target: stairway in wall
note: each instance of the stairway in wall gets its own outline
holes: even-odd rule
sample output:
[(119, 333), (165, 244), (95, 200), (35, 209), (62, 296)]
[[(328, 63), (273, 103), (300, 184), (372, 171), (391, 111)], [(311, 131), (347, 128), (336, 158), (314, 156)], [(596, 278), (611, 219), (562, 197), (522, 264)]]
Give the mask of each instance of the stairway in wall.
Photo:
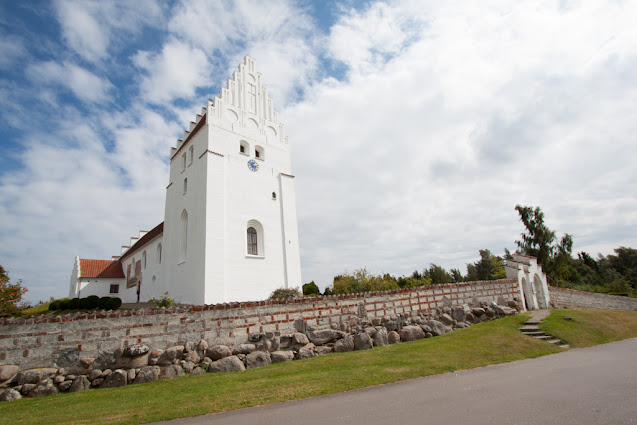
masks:
[(568, 344), (565, 343), (561, 340), (543, 331), (539, 326), (541, 320), (532, 318), (526, 322), (522, 328), (518, 329), (524, 334), (537, 339), (542, 340), (560, 347), (566, 349), (570, 348)]

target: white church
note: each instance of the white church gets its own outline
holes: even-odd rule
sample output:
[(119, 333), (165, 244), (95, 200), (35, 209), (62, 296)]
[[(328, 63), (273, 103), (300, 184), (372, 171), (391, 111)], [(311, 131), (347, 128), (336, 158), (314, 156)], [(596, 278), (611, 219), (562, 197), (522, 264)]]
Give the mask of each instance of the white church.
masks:
[(289, 143), (260, 74), (256, 71), (254, 59), (246, 56), (218, 96), (208, 102), (170, 153), (170, 176), (166, 191), (164, 221), (149, 231), (142, 231), (111, 260), (82, 259), (76, 256), (70, 282), (69, 297), (116, 296), (126, 303), (147, 301), (152, 297), (160, 297), (166, 292), (180, 303), (205, 304), (266, 299), (277, 288), (300, 287), (301, 275), (294, 183), (291, 167)]

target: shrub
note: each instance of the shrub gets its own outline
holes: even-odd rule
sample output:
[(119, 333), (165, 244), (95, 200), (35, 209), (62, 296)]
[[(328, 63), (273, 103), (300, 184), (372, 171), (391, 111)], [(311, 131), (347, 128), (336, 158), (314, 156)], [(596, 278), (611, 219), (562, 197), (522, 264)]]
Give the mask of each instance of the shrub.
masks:
[(161, 298), (157, 299), (153, 297), (148, 301), (155, 307), (169, 307), (174, 306), (178, 303), (172, 298), (168, 297), (168, 292), (165, 292)]
[(108, 308), (108, 304), (111, 297), (105, 296), (104, 297), (100, 297), (98, 303), (98, 308), (102, 310), (107, 310)]
[(83, 310), (87, 310), (88, 308), (88, 299), (86, 298), (81, 298), (80, 297), (78, 305), (79, 303), (78, 309)]
[(69, 305), (68, 309), (72, 310), (76, 310), (80, 309), (81, 302), (79, 298), (73, 298), (69, 300)]
[(62, 311), (65, 310), (69, 310), (70, 308), (70, 301), (69, 299), (59, 300), (59, 306), (58, 310)]
[(121, 307), (122, 301), (120, 298), (116, 297), (110, 297), (106, 304), (106, 309), (109, 310), (116, 310)]
[(89, 296), (85, 299), (87, 300), (86, 305), (86, 309), (90, 310), (98, 308), (99, 304), (99, 297), (94, 295)]
[(269, 299), (273, 300), (278, 299), (289, 299), (298, 298), (302, 296), (298, 288), (280, 288), (273, 291), (270, 296)]
[(320, 291), (318, 287), (313, 281), (310, 282), (302, 286), (303, 295), (307, 296), (316, 295), (320, 295)]
[(48, 309), (49, 311), (53, 311), (60, 310), (61, 301), (59, 300), (53, 300), (49, 305)]
[(345, 273), (334, 278), (333, 286), (332, 290), (334, 294), (344, 294), (365, 292), (391, 290), (400, 288), (396, 278), (388, 274), (380, 275), (375, 276), (369, 273), (365, 267), (354, 271), (353, 273)]

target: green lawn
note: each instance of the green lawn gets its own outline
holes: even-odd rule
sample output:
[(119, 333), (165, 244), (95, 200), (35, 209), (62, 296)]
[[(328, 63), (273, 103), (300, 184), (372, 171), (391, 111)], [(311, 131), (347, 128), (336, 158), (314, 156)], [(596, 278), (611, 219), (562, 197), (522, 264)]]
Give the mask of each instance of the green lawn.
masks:
[[(521, 334), (517, 329), (526, 320), (526, 316), (514, 316), (461, 329), (441, 337), (375, 348), (371, 350), (327, 355), (307, 360), (290, 362), (242, 372), (185, 377), (171, 380), (111, 389), (93, 390), (38, 399), (24, 399), (14, 402), (0, 404), (0, 416), (4, 423), (19, 424), (61, 423), (70, 424), (110, 423), (115, 424), (137, 424), (219, 412), (344, 391), (408, 379), (545, 355), (562, 351), (557, 347)], [(633, 324), (612, 338), (625, 338), (637, 335), (637, 312), (625, 312), (623, 318)], [(598, 330), (594, 320), (592, 327), (579, 325), (583, 322), (577, 318), (568, 325), (574, 325), (576, 332), (595, 334)], [(609, 312), (591, 312), (592, 317), (606, 317)]]
[[(544, 331), (561, 339), (566, 342), (572, 347), (587, 347), (619, 340), (632, 336), (637, 336), (637, 311), (607, 310), (553, 310), (551, 315), (541, 323), (541, 327)], [(565, 316), (571, 320), (564, 320)]]

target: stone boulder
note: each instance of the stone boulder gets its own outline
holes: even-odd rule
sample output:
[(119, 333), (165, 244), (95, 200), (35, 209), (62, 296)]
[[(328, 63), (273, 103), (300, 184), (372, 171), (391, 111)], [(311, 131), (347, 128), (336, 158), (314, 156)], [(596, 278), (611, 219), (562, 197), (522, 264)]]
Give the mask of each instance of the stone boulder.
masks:
[(94, 369), (89, 372), (88, 377), (89, 380), (92, 381), (101, 377), (102, 375), (102, 370), (98, 369)]
[(62, 391), (67, 391), (70, 387), (71, 386), (73, 381), (71, 380), (66, 380), (64, 381), (58, 385), (59, 390)]
[(456, 323), (454, 319), (448, 314), (445, 313), (445, 314), (440, 315), (440, 322), (444, 323), (446, 325), (452, 325)]
[(236, 346), (232, 352), (233, 355), (241, 354), (245, 354), (246, 355), (251, 353), (256, 350), (256, 346), (253, 344), (238, 344), (240, 345)]
[(484, 313), (485, 315), (485, 309), (480, 307), (475, 307), (471, 309), (474, 316), (478, 317), (483, 315)]
[(118, 360), (117, 364), (118, 368), (123, 369), (139, 369), (144, 367), (149, 364), (149, 354), (148, 352), (136, 357), (130, 357), (124, 356)]
[(224, 345), (216, 345), (209, 347), (206, 351), (206, 356), (213, 360), (218, 360), (232, 355), (232, 350), (228, 347)]
[(139, 371), (136, 375), (134, 382), (136, 384), (151, 382), (158, 380), (161, 370), (159, 366), (146, 366)]
[(208, 342), (206, 340), (202, 339), (201, 339), (198, 344), (197, 349), (202, 352), (205, 353), (209, 346)]
[(152, 366), (156, 365), (161, 357), (164, 351), (160, 349), (156, 349), (149, 353), (148, 362), (149, 365)]
[(373, 347), (373, 343), (372, 339), (368, 333), (364, 332), (365, 333), (361, 333), (354, 336), (354, 350), (365, 350), (370, 349)]
[(90, 382), (88, 378), (84, 375), (80, 375), (74, 379), (70, 387), (69, 388), (69, 392), (75, 392), (79, 391), (88, 390), (90, 387)]
[(1, 365), (0, 368), (0, 383), (13, 379), (17, 374), (19, 371), (19, 366), (15, 365)]
[(58, 388), (54, 384), (52, 380), (47, 378), (39, 383), (35, 388), (28, 393), (27, 397), (43, 397), (51, 395), (58, 394), (59, 392)]
[(402, 341), (413, 341), (426, 338), (424, 330), (419, 326), (410, 325), (408, 326), (404, 326), (399, 332), (401, 342)]
[(295, 347), (302, 347), (306, 345), (310, 342), (308, 338), (305, 334), (298, 332), (293, 334), (292, 335), (292, 342)]
[(456, 324), (456, 328), (468, 328), (470, 325), (464, 322), (460, 322)]
[(401, 342), (400, 336), (398, 332), (394, 331), (390, 331), (389, 333), (388, 331), (388, 344), (393, 344)]
[(22, 398), (21, 394), (17, 391), (13, 389), (7, 389), (1, 392), (0, 393), (0, 401), (12, 401), (17, 400)]
[(24, 384), (20, 386), (15, 387), (17, 391), (17, 388), (20, 388), (19, 392), (24, 396), (26, 395), (32, 390), (36, 387), (36, 384)]
[(124, 349), (122, 354), (124, 357), (133, 358), (141, 356), (149, 352), (149, 348), (147, 345), (141, 344), (136, 344), (134, 345), (128, 346)]
[(173, 364), (173, 360), (181, 360), (183, 356), (185, 346), (184, 348), (183, 344), (178, 346), (174, 346), (166, 349), (160, 356), (157, 362), (158, 365), (168, 365)]
[(323, 345), (341, 338), (345, 335), (343, 332), (331, 329), (321, 329), (309, 332), (307, 336), (312, 343), (316, 345)]
[(127, 385), (128, 381), (128, 372), (121, 369), (117, 369), (110, 374), (105, 380), (101, 387), (102, 388), (112, 388), (119, 387)]
[(353, 351), (354, 349), (354, 338), (352, 335), (348, 335), (338, 340), (334, 345), (334, 352), (344, 352)]
[(452, 331), (451, 327), (448, 326), (439, 321), (435, 320), (431, 320), (427, 321), (427, 326), (429, 326), (432, 330), (432, 335), (437, 336), (444, 335), (444, 334)]
[(333, 348), (329, 346), (319, 346), (315, 348), (315, 351), (317, 355), (321, 355), (328, 354), (333, 352)]
[(195, 367), (191, 372), (192, 373), (190, 374), (195, 376), (205, 374), (206, 372), (203, 368), (199, 367)]
[(466, 314), (467, 312), (463, 306), (457, 306), (452, 308), (452, 312), (451, 317), (457, 322), (464, 322), (466, 319)]
[(298, 360), (307, 359), (317, 356), (316, 352), (311, 348), (300, 348), (296, 354), (295, 354), (294, 358)]
[(160, 374), (159, 378), (162, 379), (171, 379), (183, 376), (185, 375), (185, 373), (183, 369), (180, 365), (172, 364), (163, 369)]
[(208, 372), (217, 373), (221, 373), (239, 371), (244, 371), (245, 367), (244, 363), (236, 356), (230, 356), (213, 362), (210, 364)]
[(373, 345), (376, 346), (384, 346), (388, 345), (388, 334), (387, 330), (383, 327), (381, 326), (377, 326), (375, 335), (373, 337)]
[(271, 356), (269, 352), (260, 351), (256, 351), (251, 353), (246, 356), (246, 365), (248, 369), (261, 367), (270, 365), (272, 363)]
[(53, 376), (57, 373), (57, 368), (37, 368), (33, 369), (29, 369), (18, 372), (13, 379), (12, 382), (17, 385), (30, 384), (37, 384), (46, 379)]
[(291, 351), (274, 351), (271, 353), (271, 359), (272, 363), (279, 363), (288, 361), (293, 360), (295, 354)]

